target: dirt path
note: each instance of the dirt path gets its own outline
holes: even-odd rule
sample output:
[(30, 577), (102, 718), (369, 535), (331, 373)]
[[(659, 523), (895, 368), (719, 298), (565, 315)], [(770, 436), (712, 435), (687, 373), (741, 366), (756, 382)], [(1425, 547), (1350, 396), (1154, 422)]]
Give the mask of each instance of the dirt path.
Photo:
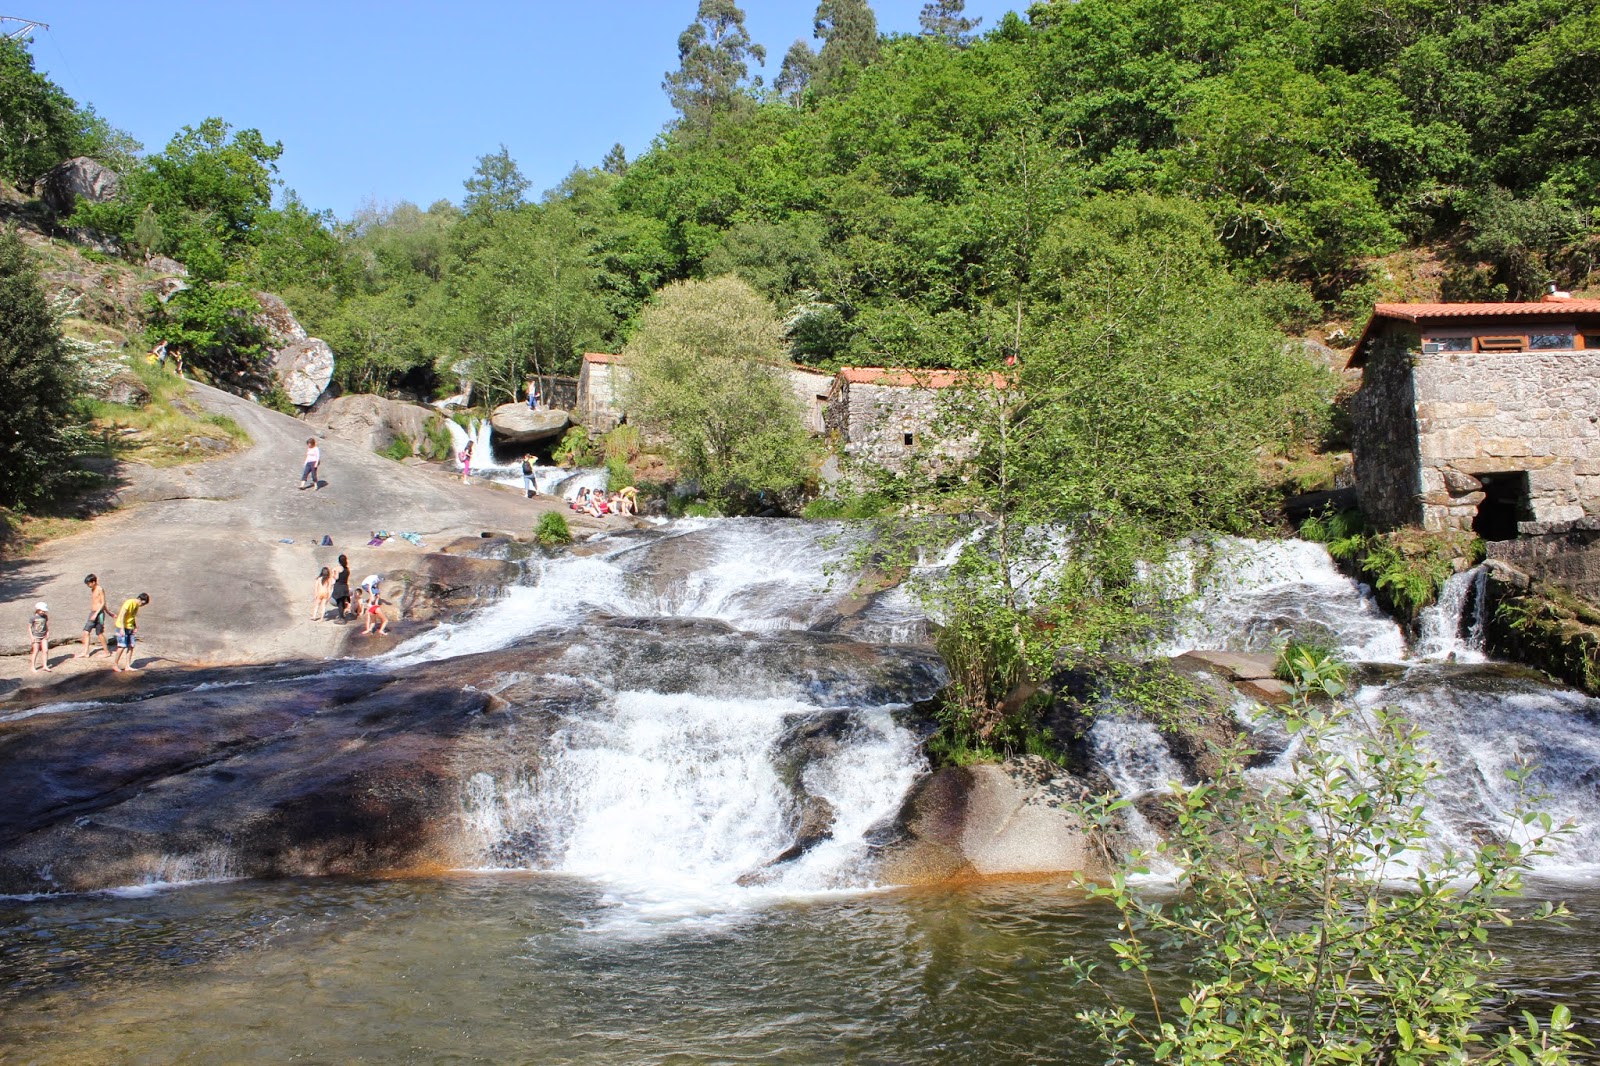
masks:
[[(242, 452), (209, 462), (160, 469), (124, 464), (121, 509), (97, 519), (82, 533), (46, 544), (27, 558), (0, 565), (0, 697), (20, 686), (87, 669), (106, 669), (103, 653), (85, 661), (70, 659), (67, 647), (52, 649), (53, 675), (28, 671), (25, 627), (36, 599), (51, 604), (52, 640), (80, 636), (89, 601), (81, 578), (91, 571), (99, 576), (113, 611), (128, 596), (148, 591), (152, 602), (141, 611), (137, 665), (247, 663), (343, 655), (349, 627), (309, 621), (312, 582), (319, 568), (347, 553), (355, 582), (369, 573), (401, 568), (424, 551), (436, 551), (460, 537), (489, 532), (527, 536), (545, 509), (565, 509), (555, 500), (526, 500), (518, 492), (480, 481), (468, 487), (442, 468), (397, 463), (340, 440), (322, 439), (321, 488), (302, 491), (297, 487), (309, 428), (304, 422), (208, 386), (191, 384), (191, 396), (210, 411), (227, 414), (245, 428), (254, 444)], [(419, 533), (424, 549), (393, 537), (379, 549), (366, 547), (372, 530)], [(600, 522), (567, 512), (576, 535), (604, 528)]]

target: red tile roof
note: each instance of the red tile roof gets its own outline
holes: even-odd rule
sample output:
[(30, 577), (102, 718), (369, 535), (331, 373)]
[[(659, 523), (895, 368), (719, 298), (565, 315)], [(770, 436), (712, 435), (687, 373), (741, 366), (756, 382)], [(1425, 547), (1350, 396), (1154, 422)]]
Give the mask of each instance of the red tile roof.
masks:
[(617, 357), (615, 354), (609, 353), (585, 352), (582, 357), (583, 361), (592, 363), (607, 364), (614, 362)]
[[(891, 386), (940, 389), (968, 383), (980, 377), (976, 372), (936, 369), (861, 367), (842, 368), (837, 375), (840, 380), (851, 383)], [(1004, 374), (996, 372), (991, 375), (991, 383), (998, 387), (1004, 385), (1008, 380)]]
[(1417, 323), (1427, 323), (1453, 319), (1486, 318), (1515, 318), (1531, 316), (1553, 318), (1600, 315), (1600, 300), (1586, 299), (1570, 299), (1536, 302), (1466, 303), (1381, 303), (1374, 306), (1372, 315), (1362, 333), (1347, 365), (1356, 368), (1365, 365), (1367, 340), (1380, 319), (1389, 319)]
[(1424, 303), (1417, 304), (1383, 303), (1374, 306), (1373, 317), (1395, 318), (1415, 323), (1426, 319), (1445, 318), (1523, 316), (1527, 315), (1560, 316), (1600, 314), (1600, 300), (1579, 300), (1578, 299), (1543, 302), (1501, 303)]

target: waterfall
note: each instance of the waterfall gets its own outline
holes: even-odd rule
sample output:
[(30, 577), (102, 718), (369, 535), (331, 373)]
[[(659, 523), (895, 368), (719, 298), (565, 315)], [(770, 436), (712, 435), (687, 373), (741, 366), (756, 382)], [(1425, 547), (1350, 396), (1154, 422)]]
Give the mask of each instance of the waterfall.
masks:
[[(1420, 619), (1420, 635), (1416, 650), (1421, 658), (1432, 660), (1451, 660), (1461, 662), (1484, 662), (1484, 633), (1487, 616), (1487, 567), (1480, 565), (1467, 571), (1455, 574), (1448, 578), (1436, 602), (1422, 612)], [(1469, 605), (1473, 609), (1470, 619), (1464, 616)]]
[[(459, 454), (469, 441), (473, 444), (472, 472), (476, 478), (522, 487), (521, 456), (516, 454), (506, 462), (497, 461), (493, 450), (492, 429), (489, 420), (470, 419), (467, 429), (452, 419), (446, 419), (445, 423), (452, 437), (452, 462), (459, 471)], [(535, 488), (541, 495), (557, 495), (571, 500), (580, 488), (607, 489), (607, 474), (604, 467), (590, 467), (574, 468), (534, 463)]]
[(1174, 635), (1163, 650), (1167, 655), (1193, 650), (1266, 651), (1288, 635), (1317, 640), (1332, 647), (1347, 662), (1399, 662), (1406, 658), (1406, 644), (1400, 627), (1383, 613), (1368, 589), (1340, 573), (1323, 546), (1300, 540), (1258, 541), (1223, 536), (1211, 544), (1208, 557), (1199, 548), (1181, 554), (1169, 568), (1169, 579), (1177, 592), (1194, 596), (1176, 625)]

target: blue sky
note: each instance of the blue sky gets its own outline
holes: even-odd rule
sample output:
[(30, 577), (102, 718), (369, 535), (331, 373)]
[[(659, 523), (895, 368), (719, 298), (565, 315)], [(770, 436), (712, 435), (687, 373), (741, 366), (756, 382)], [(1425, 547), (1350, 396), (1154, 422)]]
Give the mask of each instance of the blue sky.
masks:
[[(673, 115), (660, 86), (665, 71), (676, 67), (676, 37), (694, 16), (698, 0), (600, 0), (426, 3), (349, 0), (254, 2), (174, 0), (16, 0), (5, 13), (47, 21), (51, 28), (34, 33), (35, 64), (68, 92), (141, 140), (149, 151), (159, 150), (181, 126), (218, 114), (238, 128), (255, 127), (285, 145), (279, 176), (309, 204), (347, 218), (365, 203), (460, 201), (463, 181), (479, 157), (505, 143), (538, 192), (553, 186), (576, 164), (595, 165), (615, 141), (637, 156)], [(770, 82), (792, 40), (810, 36), (815, 0), (746, 0), (747, 28), (770, 52), (763, 73)], [(923, 0), (873, 0), (884, 32), (915, 32)], [(991, 28), (1005, 11), (1026, 6), (1023, 0), (968, 0), (967, 14)]]

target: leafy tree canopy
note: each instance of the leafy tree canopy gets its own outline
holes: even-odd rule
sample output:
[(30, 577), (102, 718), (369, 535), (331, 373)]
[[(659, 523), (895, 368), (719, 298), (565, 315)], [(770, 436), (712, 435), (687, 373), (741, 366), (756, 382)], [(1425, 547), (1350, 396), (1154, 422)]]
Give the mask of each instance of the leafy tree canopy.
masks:
[(16, 506), (46, 496), (59, 480), (70, 451), (65, 434), (74, 421), (74, 407), (78, 386), (74, 369), (26, 248), (14, 233), (0, 227), (0, 390), (8, 399), (0, 408), (0, 506)]

